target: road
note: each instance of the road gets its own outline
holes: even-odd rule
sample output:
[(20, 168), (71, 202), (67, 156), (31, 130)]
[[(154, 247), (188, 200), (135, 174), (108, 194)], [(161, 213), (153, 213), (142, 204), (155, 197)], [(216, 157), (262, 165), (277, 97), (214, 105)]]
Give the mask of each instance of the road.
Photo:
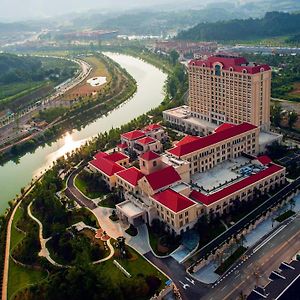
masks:
[(86, 197), (81, 193), (78, 190), (74, 185), (74, 180), (76, 176), (84, 167), (83, 165), (72, 172), (71, 174), (68, 178), (66, 183), (67, 187), (65, 191), (66, 196), (71, 199), (78, 203), (81, 206), (87, 207), (90, 209), (94, 209), (98, 206), (96, 204)]
[(12, 116), (7, 117), (6, 120), (1, 121), (0, 129), (0, 134), (5, 137), (16, 125), (16, 120), (18, 120), (19, 124), (24, 124), (31, 118), (33, 114), (40, 110), (43, 110), (52, 106), (54, 101), (58, 99), (60, 96), (73, 88), (86, 79), (89, 75), (92, 69), (92, 67), (86, 62), (82, 60), (76, 59), (72, 59), (64, 58), (53, 56), (43, 56), (48, 57), (60, 59), (65, 59), (74, 62), (80, 66), (81, 72), (74, 78), (68, 80), (60, 84), (59, 86), (55, 87), (55, 91), (49, 96), (40, 101), (38, 101), (29, 105), (20, 111), (19, 111)]
[(249, 224), (257, 219), (261, 214), (282, 201), (286, 196), (290, 195), (297, 190), (300, 184), (300, 177), (282, 188), (279, 192), (272, 196), (260, 205), (253, 210), (247, 215), (243, 218), (237, 222), (227, 230), (221, 234), (216, 238), (196, 252), (192, 257), (198, 260), (204, 259), (206, 255), (212, 253), (213, 251), (218, 249), (221, 245), (225, 243), (227, 239), (231, 237), (235, 234), (239, 232)]
[[(262, 285), (265, 284), (270, 273), (279, 266), (282, 261), (290, 259), (300, 248), (300, 215), (289, 224), (256, 252), (244, 263), (213, 289), (208, 285), (198, 282), (188, 275), (184, 266), (171, 257), (165, 258), (158, 258), (151, 252), (144, 254), (145, 257), (170, 277), (178, 288), (183, 300), (203, 299), (212, 300), (238, 299), (241, 292), (250, 293), (254, 287), (257, 278), (254, 272), (258, 272), (260, 276), (258, 284)], [(71, 173), (67, 181), (66, 195), (81, 205), (86, 206), (92, 209), (97, 206), (77, 190), (74, 186), (74, 178), (84, 166), (82, 166)], [(284, 187), (283, 192), (279, 192), (271, 203), (277, 200), (295, 187), (298, 181), (291, 183), (290, 188)]]
[(242, 293), (248, 295), (256, 285), (264, 286), (268, 281), (269, 274), (278, 268), (282, 261), (288, 261), (300, 250), (300, 216), (298, 215), (294, 220), (275, 235), (270, 241), (265, 244), (251, 256), (233, 272), (207, 293), (207, 295), (202, 299), (207, 300), (220, 300), (218, 299), (230, 300), (239, 299)]
[(185, 269), (183, 265), (178, 263), (173, 257), (161, 258), (154, 256), (152, 252), (147, 252), (144, 256), (172, 279), (176, 286), (179, 290), (183, 300), (194, 300), (202, 298), (209, 290), (209, 287), (205, 284), (199, 282), (195, 280), (187, 274)]
[(9, 265), (10, 251), (11, 237), (11, 233), (12, 223), (16, 212), (25, 197), (32, 191), (35, 186), (35, 184), (41, 180), (42, 176), (41, 176), (30, 186), (16, 205), (13, 210), (8, 222), (6, 230), (7, 231), (5, 249), (5, 253), (4, 266), (2, 282), (2, 294), (1, 298), (2, 300), (6, 300), (7, 298), (8, 277)]

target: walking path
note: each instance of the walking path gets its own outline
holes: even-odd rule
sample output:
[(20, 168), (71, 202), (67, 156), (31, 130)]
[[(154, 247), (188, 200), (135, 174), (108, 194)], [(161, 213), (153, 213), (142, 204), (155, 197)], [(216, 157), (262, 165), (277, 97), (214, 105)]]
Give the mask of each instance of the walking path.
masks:
[(35, 217), (32, 215), (31, 208), (33, 202), (32, 202), (28, 205), (27, 210), (28, 214), (30, 218), (31, 218), (36, 222), (38, 223), (39, 227), (39, 238), (41, 247), (41, 251), (39, 252), (39, 256), (41, 257), (45, 257), (51, 264), (55, 266), (64, 268), (70, 266), (65, 266), (58, 263), (53, 260), (50, 255), (49, 251), (46, 246), (47, 241), (49, 241), (52, 237), (45, 239), (43, 237), (43, 226), (41, 222)]
[(4, 268), (3, 272), (2, 285), (2, 300), (7, 300), (7, 293), (8, 281), (9, 261), (10, 255), (11, 235), (12, 223), (16, 212), (26, 195), (27, 195), (32, 191), (35, 186), (35, 183), (38, 182), (43, 177), (41, 177), (33, 184), (31, 186), (25, 193), (22, 198), (16, 205), (14, 208), (7, 225), (6, 241), (5, 250)]
[(152, 247), (151, 249), (150, 244), (149, 238), (148, 229), (146, 224), (143, 224), (137, 227), (138, 233), (136, 236), (132, 237), (125, 233), (125, 236), (127, 240), (127, 244), (136, 250), (142, 255), (143, 255), (149, 252), (150, 251), (152, 251)]
[(111, 244), (111, 240), (110, 238), (107, 242), (108, 247), (110, 250), (110, 254), (106, 257), (97, 261), (93, 262), (93, 264), (97, 264), (101, 263), (110, 259), (114, 256), (115, 251), (112, 245)]

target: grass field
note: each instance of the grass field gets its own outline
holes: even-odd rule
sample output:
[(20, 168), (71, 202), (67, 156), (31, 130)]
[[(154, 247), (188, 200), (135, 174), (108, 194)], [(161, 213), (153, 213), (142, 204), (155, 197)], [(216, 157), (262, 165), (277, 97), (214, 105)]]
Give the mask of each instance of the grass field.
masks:
[(118, 259), (114, 258), (107, 261), (98, 266), (99, 270), (105, 276), (109, 277), (115, 282), (121, 282), (125, 278), (126, 278), (124, 274), (113, 264), (113, 259), (116, 259), (131, 275), (133, 279), (138, 277), (142, 275), (145, 277), (151, 275), (155, 276), (161, 279), (162, 283), (161, 284), (161, 288), (165, 287), (165, 282), (169, 279), (162, 274), (151, 264), (147, 261), (134, 250), (128, 247), (128, 249), (132, 257), (131, 259)]
[(75, 185), (83, 194), (92, 199), (95, 199), (103, 196), (104, 194), (100, 192), (92, 192), (88, 191), (88, 183), (81, 178), (79, 173), (79, 175), (75, 177)]
[(276, 218), (275, 220), (279, 222), (282, 222), (295, 214), (295, 212), (291, 210), (289, 210), (285, 212)]
[(25, 83), (17, 83), (13, 84), (1, 85), (0, 96), (0, 101), (5, 101), (6, 99), (9, 100), (11, 96), (15, 96), (21, 93), (26, 90), (27, 91), (33, 90), (41, 86), (41, 82), (27, 82)]
[[(45, 278), (46, 278), (47, 274), (46, 272), (25, 268), (14, 263), (13, 259), (10, 259), (9, 269), (8, 286), (8, 295), (7, 299), (10, 300), (15, 293), (20, 290)], [(20, 243), (25, 236), (24, 234), (18, 231), (15, 227), (18, 221), (22, 216), (24, 212), (21, 208), (17, 209), (12, 225), (11, 236), (11, 248), (10, 246), (11, 251), (16, 247), (18, 243)]]
[[(111, 76), (100, 58), (95, 56), (89, 56), (91, 57), (86, 57), (83, 59), (93, 67), (93, 69), (87, 79), (69, 91), (64, 95), (64, 99), (72, 99), (80, 97), (85, 98), (87, 98), (95, 96), (111, 81)], [(92, 86), (86, 81), (94, 77), (106, 77), (107, 81), (107, 83), (103, 85), (99, 86)]]

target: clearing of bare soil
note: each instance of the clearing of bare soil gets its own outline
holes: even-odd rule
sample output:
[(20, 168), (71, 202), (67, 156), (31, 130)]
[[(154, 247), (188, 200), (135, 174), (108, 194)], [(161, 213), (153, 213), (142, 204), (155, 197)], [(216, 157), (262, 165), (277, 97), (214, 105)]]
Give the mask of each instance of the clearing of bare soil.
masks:
[[(64, 96), (64, 100), (71, 100), (76, 99), (80, 97), (84, 99), (85, 98), (89, 98), (97, 95), (111, 80), (111, 76), (101, 58), (94, 56), (82, 58), (92, 66), (92, 70), (90, 74), (86, 79), (76, 86), (67, 92)], [(91, 84), (92, 81), (96, 81), (100, 84)], [(104, 83), (104, 79), (101, 78), (106, 78)]]

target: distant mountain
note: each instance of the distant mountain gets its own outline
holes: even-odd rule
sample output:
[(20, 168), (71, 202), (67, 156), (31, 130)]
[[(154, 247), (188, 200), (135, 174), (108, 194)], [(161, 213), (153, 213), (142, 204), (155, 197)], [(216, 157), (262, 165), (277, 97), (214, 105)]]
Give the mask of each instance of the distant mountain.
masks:
[(245, 20), (238, 19), (227, 21), (222, 21), (211, 23), (201, 23), (185, 31), (180, 32), (177, 37), (178, 39), (187, 40), (225, 41), (240, 40), (247, 40), (273, 37), (277, 36), (292, 35), (300, 33), (300, 13), (295, 13), (293, 14), (281, 12), (267, 12), (263, 18), (257, 19), (250, 18)]
[(209, 9), (198, 10), (168, 11), (164, 11), (160, 12), (156, 11), (141, 12), (135, 13), (129, 13), (107, 19), (101, 22), (98, 26), (98, 28), (118, 29), (121, 34), (145, 34), (160, 35), (161, 33), (165, 34), (171, 31), (177, 32), (179, 30), (183, 28), (188, 28), (198, 23), (199, 21), (206, 22), (212, 19), (219, 20), (229, 20), (239, 16), (246, 17), (233, 11), (220, 8), (207, 8)]

